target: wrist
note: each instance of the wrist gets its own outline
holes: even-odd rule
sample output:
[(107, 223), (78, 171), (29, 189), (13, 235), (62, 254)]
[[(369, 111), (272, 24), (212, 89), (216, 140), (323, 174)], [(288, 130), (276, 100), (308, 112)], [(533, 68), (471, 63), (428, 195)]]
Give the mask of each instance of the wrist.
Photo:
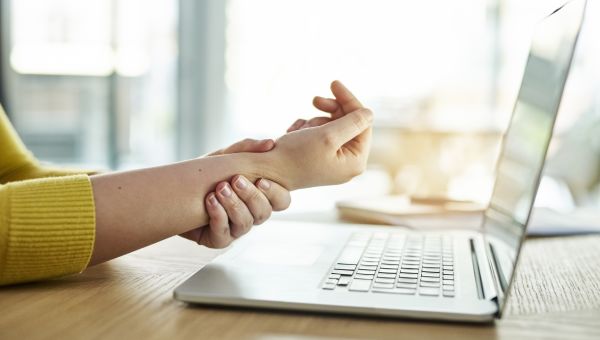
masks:
[(288, 176), (284, 176), (282, 171), (283, 167), (280, 163), (278, 155), (276, 152), (270, 151), (269, 152), (259, 153), (242, 153), (236, 154), (243, 167), (245, 170), (245, 175), (250, 179), (254, 181), (260, 178), (264, 178), (275, 182), (289, 190), (293, 190), (294, 188)]

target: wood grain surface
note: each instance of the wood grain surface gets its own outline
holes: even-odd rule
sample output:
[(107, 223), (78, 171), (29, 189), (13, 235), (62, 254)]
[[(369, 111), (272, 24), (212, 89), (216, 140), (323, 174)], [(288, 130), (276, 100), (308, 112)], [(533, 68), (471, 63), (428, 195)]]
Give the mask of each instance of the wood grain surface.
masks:
[(174, 288), (212, 259), (219, 252), (196, 246), (187, 240), (173, 238), (91, 269), (82, 274), (44, 282), (0, 288), (0, 339), (234, 339), (480, 339), (528, 339), (537, 338), (560, 339), (600, 339), (600, 235), (527, 240), (506, 316), (495, 323), (480, 325), (356, 317), (272, 311), (241, 310), (210, 307), (195, 307), (174, 300), (171, 295)]

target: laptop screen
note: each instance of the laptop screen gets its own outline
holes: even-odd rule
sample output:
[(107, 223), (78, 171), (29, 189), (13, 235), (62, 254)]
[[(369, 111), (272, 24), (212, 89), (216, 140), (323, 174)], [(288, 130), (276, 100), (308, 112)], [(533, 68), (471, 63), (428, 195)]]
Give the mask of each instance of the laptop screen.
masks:
[(483, 223), (488, 255), (496, 279), (500, 311), (504, 308), (504, 297), (510, 286), (514, 270), (539, 183), (548, 147), (581, 24), (585, 6), (585, 0), (575, 0), (566, 4), (539, 23), (535, 30), (520, 89), (513, 111), (511, 121), (504, 137), (502, 149), (497, 165), (494, 189)]

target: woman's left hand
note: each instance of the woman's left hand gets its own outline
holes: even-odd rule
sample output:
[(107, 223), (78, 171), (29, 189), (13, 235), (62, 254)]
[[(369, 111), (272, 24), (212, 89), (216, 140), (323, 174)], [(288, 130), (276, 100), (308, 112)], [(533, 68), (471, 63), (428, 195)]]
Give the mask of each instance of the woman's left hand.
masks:
[[(205, 200), (205, 205), (209, 218), (209, 225), (200, 227), (187, 232), (181, 236), (211, 248), (225, 248), (234, 240), (248, 232), (253, 225), (259, 225), (268, 219), (273, 211), (285, 210), (290, 205), (291, 199), (289, 191), (276, 183), (265, 179), (259, 179), (253, 184), (243, 176), (237, 175), (229, 182), (218, 183), (214, 193), (209, 193)], [(268, 152), (276, 145), (272, 139), (262, 140), (245, 139), (226, 148), (207, 155), (211, 156), (244, 152)]]

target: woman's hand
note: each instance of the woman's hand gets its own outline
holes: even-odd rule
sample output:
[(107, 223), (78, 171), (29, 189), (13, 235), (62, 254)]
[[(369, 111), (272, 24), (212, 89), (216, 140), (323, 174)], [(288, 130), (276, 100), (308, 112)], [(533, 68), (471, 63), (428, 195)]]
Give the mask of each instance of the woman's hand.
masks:
[[(261, 224), (268, 219), (273, 211), (285, 210), (290, 204), (291, 199), (289, 191), (277, 184), (266, 179), (260, 179), (253, 184), (243, 176), (239, 175), (233, 178), (230, 183), (225, 181), (217, 184), (215, 192), (208, 194), (205, 200), (205, 205), (209, 218), (209, 225), (194, 229), (181, 235), (186, 238), (211, 248), (223, 248), (228, 246), (232, 241), (248, 232), (252, 226)], [(261, 140), (245, 139), (228, 147), (209, 154), (211, 156), (245, 152), (266, 152), (271, 150), (276, 143), (271, 139)]]
[(338, 81), (333, 81), (331, 89), (335, 99), (316, 97), (314, 101), (315, 106), (321, 110), (330, 113), (331, 117), (318, 117), (307, 121), (299, 120), (288, 129), (289, 133), (279, 138), (273, 150), (264, 154), (269, 159), (265, 164), (267, 171), (275, 175), (271, 178), (281, 184), (289, 190), (317, 186), (343, 183), (363, 172), (366, 166), (371, 140), (372, 112), (363, 107), (353, 94)]

